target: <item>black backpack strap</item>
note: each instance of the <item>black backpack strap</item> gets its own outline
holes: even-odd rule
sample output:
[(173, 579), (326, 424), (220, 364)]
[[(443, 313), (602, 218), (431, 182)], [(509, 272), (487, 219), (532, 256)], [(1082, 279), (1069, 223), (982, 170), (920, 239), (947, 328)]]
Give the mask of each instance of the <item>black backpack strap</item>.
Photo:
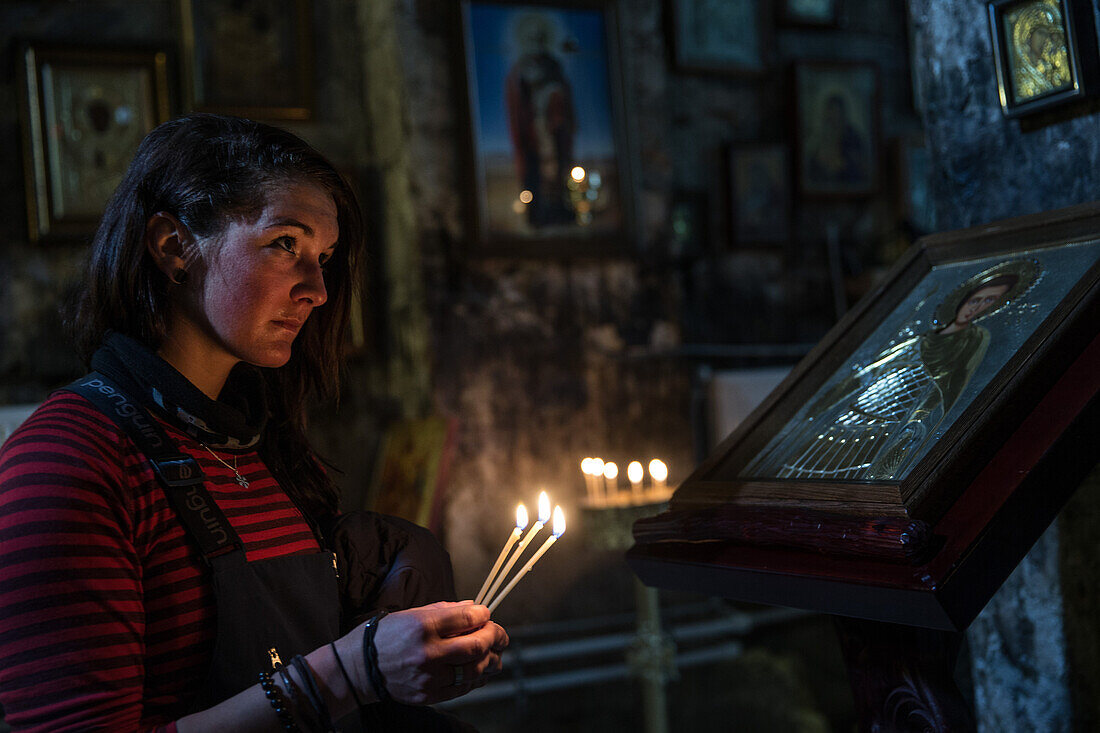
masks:
[(122, 428), (150, 462), (167, 498), (209, 565), (218, 557), (237, 550), (243, 555), (243, 546), (237, 534), (204, 486), (205, 476), (196, 460), (182, 452), (145, 408), (132, 400), (112, 381), (100, 373), (92, 372), (61, 389), (81, 395)]

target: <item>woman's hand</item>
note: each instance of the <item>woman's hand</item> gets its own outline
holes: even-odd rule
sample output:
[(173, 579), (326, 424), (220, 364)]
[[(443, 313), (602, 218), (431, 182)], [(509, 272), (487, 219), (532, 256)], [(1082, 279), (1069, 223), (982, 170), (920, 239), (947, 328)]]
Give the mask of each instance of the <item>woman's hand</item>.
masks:
[(428, 704), (456, 697), (485, 684), (489, 676), (501, 670), (501, 654), (510, 642), (503, 627), (491, 621), (487, 607), (467, 602), (441, 602), (388, 615), (380, 621), (375, 638), (380, 670), (386, 682), (386, 689), (394, 699), (407, 704)]

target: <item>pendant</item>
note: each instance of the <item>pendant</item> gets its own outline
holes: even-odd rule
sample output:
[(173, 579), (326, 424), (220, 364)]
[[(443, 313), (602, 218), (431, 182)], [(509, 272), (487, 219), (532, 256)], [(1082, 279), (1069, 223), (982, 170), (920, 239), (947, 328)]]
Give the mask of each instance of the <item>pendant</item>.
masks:
[(249, 485), (249, 481), (239, 474), (237, 474), (236, 479), (237, 483), (243, 488), (248, 488), (250, 484)]

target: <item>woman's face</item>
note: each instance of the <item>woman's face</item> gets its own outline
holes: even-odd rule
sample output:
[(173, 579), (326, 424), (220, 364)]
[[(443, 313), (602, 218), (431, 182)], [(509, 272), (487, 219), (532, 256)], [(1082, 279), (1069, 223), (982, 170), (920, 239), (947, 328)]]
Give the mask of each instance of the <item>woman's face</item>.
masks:
[(955, 320), (956, 325), (963, 326), (968, 324), (987, 310), (1001, 299), (1009, 289), (1009, 285), (986, 286), (974, 292), (959, 306)]
[(337, 210), (331, 195), (311, 184), (290, 184), (268, 191), (266, 204), (254, 222), (232, 220), (218, 233), (198, 243), (201, 259), (195, 264), (182, 307), (182, 317), (198, 328), (190, 348), (204, 348), (211, 365), (241, 361), (264, 367), (280, 367), (290, 359), (292, 342), (314, 309), (324, 304), (327, 298), (322, 267), (332, 255), (338, 238)]

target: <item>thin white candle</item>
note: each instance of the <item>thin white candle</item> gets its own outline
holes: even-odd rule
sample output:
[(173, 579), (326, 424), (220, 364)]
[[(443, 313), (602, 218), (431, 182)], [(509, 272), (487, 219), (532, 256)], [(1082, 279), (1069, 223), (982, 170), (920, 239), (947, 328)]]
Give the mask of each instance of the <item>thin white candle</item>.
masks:
[(485, 580), (474, 601), (477, 605), (482, 602), (489, 586), (511, 549), (520, 538), (523, 530), (527, 527), (529, 520), (525, 505), (521, 503), (517, 506), (516, 515), (516, 526), (501, 551)]
[(590, 457), (587, 457), (581, 461), (581, 469), (584, 476), (587, 494), (590, 502), (595, 502), (596, 489), (593, 478), (593, 468), (592, 466), (594, 459)]
[(618, 494), (618, 484), (617, 480), (618, 474), (618, 466), (613, 462), (608, 462), (604, 465), (603, 472), (603, 476), (605, 480), (605, 489), (608, 500), (617, 498)]
[(649, 464), (649, 471), (653, 481), (653, 485), (652, 489), (654, 493), (663, 493), (666, 488), (666, 482), (668, 474), (667, 466), (660, 459), (652, 459)]
[(553, 520), (553, 533), (500, 593), (487, 607), (490, 612), (494, 611), (497, 607), (516, 585), (532, 568), (539, 559), (565, 531), (565, 520), (563, 511), (560, 506), (555, 508)]
[(637, 461), (632, 461), (628, 466), (627, 471), (627, 475), (631, 485), (631, 490), (632, 496), (636, 499), (641, 496), (643, 489), (642, 483), (644, 475), (642, 464)]
[(541, 491), (538, 498), (539, 518), (525, 535), (515, 551), (483, 597), (481, 602), (487, 602), (494, 594), (506, 577), (511, 569), (529, 544), (551, 518), (550, 502), (547, 492)]
[(602, 482), (599, 478), (603, 475), (605, 464), (601, 458), (597, 457), (592, 459), (591, 467), (593, 478), (593, 485), (596, 491), (597, 503), (606, 503), (601, 500), (606, 498), (606, 494), (602, 489)]

